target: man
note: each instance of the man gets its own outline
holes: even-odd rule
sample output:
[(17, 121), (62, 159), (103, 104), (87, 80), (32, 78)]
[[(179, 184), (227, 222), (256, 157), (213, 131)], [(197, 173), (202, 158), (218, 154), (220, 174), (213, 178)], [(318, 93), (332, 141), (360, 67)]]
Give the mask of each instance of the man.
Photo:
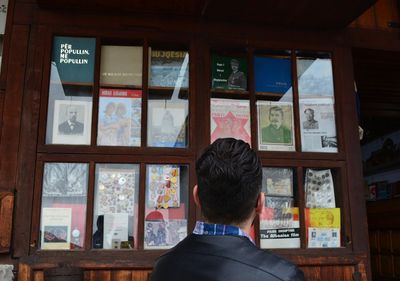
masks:
[(291, 131), (283, 125), (283, 112), (282, 108), (277, 106), (272, 106), (269, 111), (269, 118), (270, 124), (266, 127), (262, 128), (262, 143), (283, 144), (292, 144), (292, 135)]
[(304, 113), (306, 117), (306, 121), (303, 122), (303, 128), (306, 129), (318, 129), (319, 127), (318, 121), (314, 119), (314, 110), (310, 108), (308, 108), (304, 110)]
[(77, 110), (76, 106), (70, 105), (67, 108), (66, 114), (68, 119), (62, 123), (58, 125), (58, 130), (60, 134), (69, 135), (76, 135), (83, 134), (84, 128), (84, 124), (78, 121), (77, 120)]
[(231, 138), (217, 140), (207, 148), (196, 164), (196, 169), (198, 185), (193, 188), (194, 203), (201, 209), (206, 222), (197, 222), (194, 232), (187, 237), (169, 252), (158, 259), (151, 275), (151, 281), (217, 281), (221, 280), (238, 281), (276, 281), (281, 280), (304, 281), (304, 275), (295, 265), (266, 251), (257, 248), (249, 235), (253, 221), (263, 210), (265, 198), (261, 191), (262, 173), (261, 163), (255, 152), (244, 141)]
[(228, 80), (228, 88), (235, 89), (246, 90), (247, 83), (245, 74), (243, 72), (239, 71), (239, 60), (235, 59), (232, 59), (230, 63), (231, 65), (232, 72), (229, 77)]

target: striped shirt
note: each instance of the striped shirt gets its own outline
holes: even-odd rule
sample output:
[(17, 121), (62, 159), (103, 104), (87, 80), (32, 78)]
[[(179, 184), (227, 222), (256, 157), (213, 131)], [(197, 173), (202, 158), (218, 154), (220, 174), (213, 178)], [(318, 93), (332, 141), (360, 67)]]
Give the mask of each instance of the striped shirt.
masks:
[(243, 236), (247, 238), (254, 244), (256, 244), (255, 243), (251, 237), (241, 229), (239, 227), (231, 225), (218, 224), (214, 224), (206, 223), (201, 221), (197, 221), (194, 229), (193, 234), (200, 235), (224, 235), (239, 236)]

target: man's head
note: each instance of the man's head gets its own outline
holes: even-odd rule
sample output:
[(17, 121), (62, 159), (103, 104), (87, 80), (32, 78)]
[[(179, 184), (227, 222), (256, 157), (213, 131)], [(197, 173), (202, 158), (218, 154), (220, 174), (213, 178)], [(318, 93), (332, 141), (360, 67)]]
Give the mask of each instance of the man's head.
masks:
[(304, 114), (305, 114), (307, 120), (310, 121), (314, 120), (314, 110), (310, 108), (308, 108), (304, 110)]
[(78, 114), (76, 106), (72, 105), (68, 105), (70, 106), (67, 106), (67, 114), (68, 120), (69, 120), (74, 123), (75, 122), (77, 121), (77, 112)]
[(269, 118), (271, 125), (277, 129), (279, 129), (282, 124), (283, 120), (283, 112), (282, 108), (275, 106), (273, 107), (271, 107), (269, 111)]
[(233, 72), (237, 72), (239, 68), (239, 61), (236, 59), (232, 59), (230, 63), (231, 65), (231, 69), (232, 67)]
[(203, 214), (208, 221), (213, 223), (230, 224), (241, 224), (251, 217), (257, 205), (261, 190), (262, 172), (261, 163), (254, 150), (244, 141), (231, 138), (218, 139), (205, 150), (201, 157), (197, 160), (196, 167), (198, 185), (196, 188), (200, 205)]

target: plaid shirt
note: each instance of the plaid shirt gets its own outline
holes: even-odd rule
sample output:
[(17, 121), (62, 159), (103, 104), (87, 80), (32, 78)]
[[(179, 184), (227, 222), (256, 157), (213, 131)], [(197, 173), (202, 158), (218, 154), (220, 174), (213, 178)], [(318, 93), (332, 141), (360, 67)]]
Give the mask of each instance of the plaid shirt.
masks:
[(200, 221), (197, 221), (194, 229), (193, 234), (200, 235), (225, 235), (238, 236), (242, 236), (247, 237), (254, 245), (255, 243), (251, 237), (238, 227), (237, 226), (218, 224), (211, 224)]

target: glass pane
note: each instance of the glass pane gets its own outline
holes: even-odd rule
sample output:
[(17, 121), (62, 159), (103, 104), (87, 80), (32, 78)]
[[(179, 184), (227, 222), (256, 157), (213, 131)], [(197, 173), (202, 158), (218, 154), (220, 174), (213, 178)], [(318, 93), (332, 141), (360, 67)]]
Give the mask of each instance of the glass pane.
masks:
[(263, 168), (263, 173), (262, 190), (265, 195), (265, 207), (260, 217), (260, 248), (300, 248), (300, 233), (299, 210), (296, 204), (296, 188), (294, 188), (294, 173), (292, 168)]
[(144, 229), (145, 229), (144, 238), (144, 249), (164, 249), (171, 248), (186, 237), (187, 233), (188, 197), (189, 170), (187, 165), (147, 165), (146, 177), (146, 203)]
[(334, 103), (335, 105), (332, 68), (332, 62), (329, 54), (305, 54), (299, 53), (297, 59), (299, 99), (300, 127), (301, 131), (302, 151), (315, 152), (337, 152), (337, 142)]
[(149, 48), (150, 58), (149, 81), (149, 87), (176, 88), (189, 88), (189, 53), (186, 51), (158, 50)]
[(92, 247), (98, 249), (130, 249), (137, 248), (138, 203), (139, 199), (139, 165), (129, 164), (96, 164), (96, 178), (93, 222)]
[(3, 47), (5, 30), (7, 14), (8, 6), (8, 0), (1, 0), (0, 3), (0, 71), (1, 69), (1, 65), (3, 53)]
[(100, 89), (99, 100), (98, 132), (97, 139), (97, 145), (108, 146), (141, 146), (141, 120), (142, 90), (112, 89)]
[(89, 38), (67, 37), (55, 36), (53, 42), (51, 69), (49, 91), (47, 125), (46, 144), (75, 144), (90, 145), (91, 129), (92, 95), (95, 59), (95, 49), (96, 43), (95, 38)]
[(341, 211), (338, 207), (335, 199), (334, 172), (330, 169), (319, 170), (315, 169), (306, 169), (305, 176), (305, 203), (306, 207), (305, 211), (306, 219), (307, 244), (309, 248), (329, 248), (340, 247), (341, 243)]
[(142, 46), (102, 46), (101, 51), (100, 83), (102, 87), (109, 86), (117, 86), (121, 87), (132, 86), (142, 86), (142, 72), (143, 50)]
[(212, 79), (211, 77), (212, 86), (211, 86), (213, 90), (230, 90), (247, 91), (247, 61), (245, 57), (235, 56), (225, 56), (213, 54), (211, 63)]
[(210, 122), (211, 134), (211, 143), (220, 138), (233, 137), (231, 138), (241, 139), (251, 145), (250, 109), (250, 104), (248, 100), (221, 99), (213, 98), (211, 100), (211, 117)]
[(88, 182), (88, 164), (84, 163), (45, 163), (44, 168), (42, 192), (41, 222), (40, 231), (40, 249), (66, 250), (73, 249), (80, 249), (84, 248), (86, 221), (86, 209)]

